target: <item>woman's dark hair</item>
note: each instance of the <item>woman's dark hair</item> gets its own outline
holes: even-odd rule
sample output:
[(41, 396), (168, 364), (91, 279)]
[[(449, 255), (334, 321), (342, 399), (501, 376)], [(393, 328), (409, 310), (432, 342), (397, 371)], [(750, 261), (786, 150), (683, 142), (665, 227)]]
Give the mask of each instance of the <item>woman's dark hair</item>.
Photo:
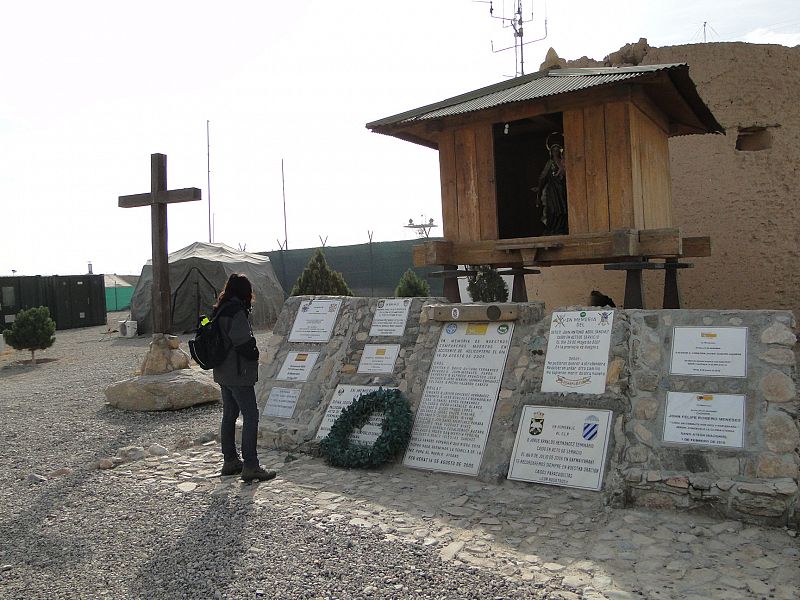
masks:
[(224, 303), (227, 299), (237, 298), (242, 301), (247, 311), (250, 312), (254, 298), (251, 284), (247, 277), (243, 274), (232, 273), (229, 277), (224, 288), (220, 294), (214, 307), (215, 310)]

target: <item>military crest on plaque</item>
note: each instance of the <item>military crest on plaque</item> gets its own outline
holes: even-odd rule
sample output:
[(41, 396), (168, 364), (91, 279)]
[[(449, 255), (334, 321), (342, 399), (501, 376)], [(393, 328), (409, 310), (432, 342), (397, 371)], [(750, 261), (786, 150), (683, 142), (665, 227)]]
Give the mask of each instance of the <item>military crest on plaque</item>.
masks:
[(544, 416), (545, 416), (543, 412), (535, 412), (530, 422), (529, 429), (529, 433), (532, 435), (539, 435), (542, 433), (544, 426)]
[(599, 428), (599, 418), (594, 415), (590, 415), (586, 417), (583, 427), (582, 437), (588, 441), (593, 440), (597, 436)]

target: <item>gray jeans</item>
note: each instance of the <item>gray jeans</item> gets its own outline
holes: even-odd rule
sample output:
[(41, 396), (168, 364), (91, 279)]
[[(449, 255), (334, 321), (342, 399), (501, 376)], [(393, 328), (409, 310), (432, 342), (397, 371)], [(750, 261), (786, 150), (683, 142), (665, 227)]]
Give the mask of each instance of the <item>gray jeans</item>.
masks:
[(238, 460), (238, 453), (235, 440), (235, 425), (240, 412), (243, 418), (242, 437), (242, 457), (245, 467), (252, 468), (257, 468), (259, 464), (256, 447), (259, 414), (254, 390), (254, 386), (232, 386), (220, 385), (223, 405), (223, 414), (221, 426), (221, 443), (224, 460), (232, 462)]

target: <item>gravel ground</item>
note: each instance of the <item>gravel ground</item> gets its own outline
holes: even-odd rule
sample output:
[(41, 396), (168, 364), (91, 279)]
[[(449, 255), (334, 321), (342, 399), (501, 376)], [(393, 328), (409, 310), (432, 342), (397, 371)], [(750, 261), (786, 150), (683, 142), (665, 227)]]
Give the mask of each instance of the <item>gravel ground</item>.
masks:
[[(105, 406), (103, 390), (110, 383), (133, 374), (143, 358), (149, 339), (123, 339), (101, 327), (57, 332), (56, 344), (36, 358), (56, 359), (35, 366), (19, 365), (22, 354), (5, 352), (0, 360), (0, 598), (199, 598), (526, 598), (561, 597), (527, 583), (511, 582), (496, 574), (450, 563), (444, 565), (434, 548), (386, 542), (380, 534), (341, 524), (323, 530), (314, 525), (308, 506), (299, 501), (289, 506), (257, 505), (245, 495), (217, 496), (210, 494), (182, 495), (167, 487), (149, 486), (94, 468), (97, 460), (115, 455), (122, 446), (160, 444), (170, 449), (216, 431), (222, 411), (218, 404), (162, 414), (122, 412)], [(256, 334), (261, 346), (270, 332)], [(47, 477), (46, 481), (33, 482), (35, 474)], [(119, 316), (111, 314), (108, 321), (114, 324)]]

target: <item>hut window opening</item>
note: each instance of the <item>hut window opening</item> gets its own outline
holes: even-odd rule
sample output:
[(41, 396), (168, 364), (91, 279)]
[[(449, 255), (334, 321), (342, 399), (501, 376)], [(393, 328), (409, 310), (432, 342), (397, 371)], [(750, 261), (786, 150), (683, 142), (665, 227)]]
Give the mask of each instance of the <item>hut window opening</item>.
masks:
[(766, 127), (746, 127), (739, 129), (736, 144), (736, 150), (741, 151), (759, 151), (771, 148), (772, 144), (772, 135)]
[[(563, 170), (563, 129), (561, 112), (513, 121), (494, 124), (493, 131), (499, 238), (504, 239), (560, 234), (566, 234), (566, 180)], [(553, 180), (549, 175), (552, 165), (561, 164), (558, 180)], [(563, 213), (557, 208), (563, 204)]]
[(3, 286), (2, 289), (2, 306), (12, 308), (16, 306), (15, 299), (15, 288), (12, 286)]

